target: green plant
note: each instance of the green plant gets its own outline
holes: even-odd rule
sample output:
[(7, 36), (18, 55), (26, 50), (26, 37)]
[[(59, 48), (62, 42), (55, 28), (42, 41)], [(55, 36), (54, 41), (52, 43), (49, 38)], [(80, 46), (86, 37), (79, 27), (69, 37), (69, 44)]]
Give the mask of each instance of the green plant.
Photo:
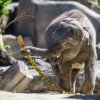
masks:
[(100, 5), (100, 0), (98, 0), (98, 4)]
[(5, 50), (12, 48), (11, 47), (11, 46), (6, 44), (6, 46), (5, 44), (2, 48), (1, 46), (0, 49)]
[(0, 49), (4, 50), (9, 46), (4, 46), (3, 39), (2, 38), (2, 34), (4, 30), (2, 25), (3, 19), (3, 15), (7, 15), (9, 12), (7, 8), (7, 7), (11, 2), (11, 0), (0, 0)]
[(7, 6), (11, 3), (11, 0), (0, 0), (0, 16), (5, 15), (6, 15), (10, 12), (7, 10)]

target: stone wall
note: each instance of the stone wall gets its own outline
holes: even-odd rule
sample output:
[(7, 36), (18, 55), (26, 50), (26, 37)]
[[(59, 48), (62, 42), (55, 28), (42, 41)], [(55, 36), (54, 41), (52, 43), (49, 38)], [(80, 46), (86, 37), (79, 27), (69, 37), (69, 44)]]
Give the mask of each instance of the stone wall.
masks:
[(98, 35), (97, 38), (97, 42), (100, 42), (99, 36), (100, 37), (98, 33), (99, 33), (100, 29), (100, 15), (90, 9), (86, 7), (81, 4), (74, 1), (73, 2), (71, 1), (51, 1), (35, 0), (20, 0), (19, 2), (19, 6), (17, 15), (19, 16), (24, 13), (23, 11), (27, 12), (26, 13), (26, 15), (31, 15), (35, 17), (33, 18), (25, 19), (18, 22), (16, 28), (16, 33), (22, 34), (23, 36), (28, 35), (26, 36), (30, 36), (33, 41), (34, 45), (40, 47), (46, 47), (45, 39), (44, 36), (44, 32), (49, 23), (56, 17), (62, 13), (66, 11), (68, 11), (72, 9), (79, 9), (81, 10), (89, 17), (93, 24), (96, 30)]

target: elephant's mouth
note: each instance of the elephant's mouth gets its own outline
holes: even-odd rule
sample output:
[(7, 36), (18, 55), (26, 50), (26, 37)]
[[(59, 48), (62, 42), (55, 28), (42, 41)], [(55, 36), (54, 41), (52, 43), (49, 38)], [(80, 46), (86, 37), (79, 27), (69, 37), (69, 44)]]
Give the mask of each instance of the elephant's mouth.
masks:
[(61, 53), (58, 53), (52, 56), (54, 59), (54, 64), (57, 64), (62, 58), (63, 52), (59, 52)]

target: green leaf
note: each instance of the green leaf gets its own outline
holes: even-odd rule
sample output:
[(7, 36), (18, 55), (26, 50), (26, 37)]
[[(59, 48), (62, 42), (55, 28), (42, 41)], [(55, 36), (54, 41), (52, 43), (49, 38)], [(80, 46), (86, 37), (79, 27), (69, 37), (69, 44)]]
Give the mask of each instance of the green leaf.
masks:
[(0, 16), (5, 15), (7, 15), (9, 13), (8, 9), (5, 8), (10, 4), (11, 4), (11, 0), (0, 0)]
[(5, 49), (10, 49), (12, 47), (9, 45), (5, 45), (5, 47), (4, 45)]

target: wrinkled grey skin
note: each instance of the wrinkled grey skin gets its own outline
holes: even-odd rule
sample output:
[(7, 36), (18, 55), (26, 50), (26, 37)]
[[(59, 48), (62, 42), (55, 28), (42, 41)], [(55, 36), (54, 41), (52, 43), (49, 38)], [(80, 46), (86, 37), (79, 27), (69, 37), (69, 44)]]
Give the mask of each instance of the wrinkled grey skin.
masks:
[(48, 53), (54, 55), (55, 61), (57, 62), (53, 68), (58, 80), (61, 87), (70, 92), (75, 92), (75, 81), (78, 74), (81, 68), (73, 68), (72, 65), (74, 63), (80, 63), (84, 62), (85, 64), (84, 68), (85, 74), (85, 81), (82, 88), (83, 93), (88, 94), (93, 94), (93, 92), (95, 84), (95, 70), (96, 52), (96, 38), (95, 31), (90, 21), (89, 20), (81, 11), (77, 10), (73, 10), (63, 14), (51, 22), (49, 26), (47, 27), (46, 32), (46, 39), (48, 46)]
[[(81, 67), (72, 67), (72, 64), (77, 63), (79, 63), (80, 64), (84, 62), (85, 64), (84, 68), (85, 74), (85, 79), (84, 83), (82, 87), (82, 91), (83, 93), (88, 95), (93, 94), (94, 89), (95, 85), (95, 77), (96, 79), (95, 72), (95, 64), (97, 56), (96, 53), (96, 35), (95, 30), (88, 18), (82, 12), (78, 10), (72, 10), (70, 11), (65, 13), (59, 16), (50, 23), (45, 32), (46, 41), (48, 46), (48, 50), (47, 48), (45, 55), (50, 55), (50, 59), (52, 60), (53, 64), (52, 68), (55, 73), (57, 79), (60, 86), (64, 89), (69, 92), (74, 92), (75, 94), (75, 82), (80, 70), (81, 70)], [(31, 48), (27, 48), (29, 49), (33, 52), (35, 51)]]

